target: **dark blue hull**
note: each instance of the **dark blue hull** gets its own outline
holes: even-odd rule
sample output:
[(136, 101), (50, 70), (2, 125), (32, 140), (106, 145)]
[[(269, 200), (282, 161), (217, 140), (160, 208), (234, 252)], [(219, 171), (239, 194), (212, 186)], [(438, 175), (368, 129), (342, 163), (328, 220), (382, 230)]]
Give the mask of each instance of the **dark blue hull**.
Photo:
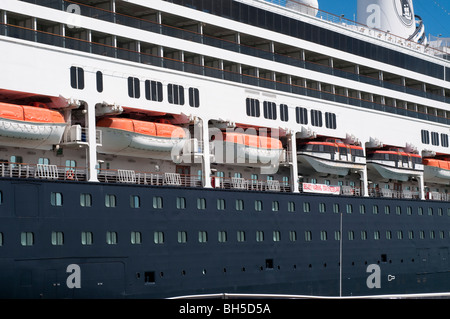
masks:
[[(352, 296), (450, 292), (449, 259), (450, 227), (449, 204), (445, 202), (344, 197), (337, 196), (257, 192), (186, 188), (137, 186), (133, 185), (9, 179), (1, 179), (0, 231), (1, 235), (0, 258), (0, 298), (162, 298), (196, 294), (219, 293), (278, 294), (329, 296)], [(105, 195), (115, 195), (114, 202), (105, 202)], [(90, 194), (90, 200), (80, 199), (80, 194)], [(379, 271), (372, 272), (370, 265), (378, 265)]]

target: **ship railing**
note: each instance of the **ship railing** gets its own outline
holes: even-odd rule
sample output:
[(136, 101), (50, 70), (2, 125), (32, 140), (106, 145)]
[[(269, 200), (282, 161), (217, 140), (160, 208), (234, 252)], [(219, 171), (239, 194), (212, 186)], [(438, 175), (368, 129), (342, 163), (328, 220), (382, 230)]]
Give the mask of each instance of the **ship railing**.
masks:
[[(304, 96), (309, 96), (325, 100), (386, 112), (407, 116), (444, 124), (449, 124), (450, 120), (441, 114), (438, 115), (425, 113), (417, 110), (411, 110), (393, 105), (384, 104), (373, 101), (364, 100), (360, 98), (328, 92), (316, 89), (305, 87), (301, 85), (274, 80), (212, 67), (150, 54), (112, 46), (64, 36), (13, 25), (0, 23), (0, 34), (11, 37), (76, 50), (129, 61), (137, 62), (199, 75), (262, 87)], [(449, 97), (442, 97), (447, 101)]]
[(291, 192), (291, 186), (288, 181), (271, 180), (267, 180), (247, 179), (239, 177), (232, 177), (228, 178), (217, 176), (213, 176), (211, 182), (213, 188), (236, 190), (262, 191), (279, 192)]
[(72, 180), (83, 181), (87, 180), (87, 171), (85, 168), (61, 166), (46, 164), (34, 164), (11, 162), (0, 162), (0, 176), (3, 177), (26, 178), (51, 179), (52, 180)]
[[(441, 95), (408, 87), (391, 82), (385, 81), (367, 76), (326, 66), (318, 63), (306, 61), (290, 56), (238, 43), (228, 39), (223, 39), (200, 33), (193, 31), (157, 23), (157, 22), (135, 17), (129, 16), (102, 8), (98, 8), (88, 5), (66, 0), (22, 0), (22, 1), (64, 11), (70, 5), (74, 4), (80, 7), (80, 14), (89, 17), (101, 20), (162, 34), (186, 40), (216, 47), (224, 49), (300, 67), (355, 80), (361, 82), (390, 88), (398, 91), (426, 97), (444, 102), (448, 102), (449, 98)], [(444, 52), (428, 47), (425, 50), (424, 46), (379, 30), (371, 29), (350, 20), (319, 10), (318, 17), (322, 20), (338, 23), (345, 27), (350, 28), (354, 31), (366, 34), (387, 41), (403, 45), (410, 48), (434, 55), (438, 55), (445, 56)], [(131, 60), (137, 62), (141, 59), (130, 52), (126, 53), (122, 51)], [(190, 68), (186, 64), (185, 67)]]
[(375, 188), (371, 187), (373, 188), (369, 188), (369, 196), (372, 197), (390, 198), (407, 199), (419, 199), (420, 195), (418, 191), (404, 190), (395, 190), (383, 188)]
[(442, 201), (449, 201), (450, 199), (450, 194), (446, 193), (438, 192), (429, 192), (426, 194), (426, 198), (429, 200)]

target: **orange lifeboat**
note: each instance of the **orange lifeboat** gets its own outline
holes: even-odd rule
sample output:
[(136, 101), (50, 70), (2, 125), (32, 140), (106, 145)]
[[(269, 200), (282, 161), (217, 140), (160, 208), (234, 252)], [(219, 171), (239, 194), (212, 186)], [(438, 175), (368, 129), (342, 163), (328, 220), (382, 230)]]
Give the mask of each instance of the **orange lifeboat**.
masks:
[[(232, 163), (270, 164), (269, 163), (275, 164), (279, 162), (283, 151), (283, 147), (281, 142), (279, 139), (265, 136), (260, 136), (236, 132), (224, 132), (222, 135), (223, 140), (214, 140), (215, 158), (215, 162)], [(219, 150), (224, 153), (219, 154)]]
[(446, 158), (440, 159), (428, 158), (423, 159), (424, 169), (424, 177), (426, 181), (431, 182), (448, 184), (450, 180), (450, 160)]
[(186, 132), (180, 127), (175, 125), (164, 123), (159, 123), (137, 120), (126, 118), (118, 118), (110, 117), (101, 119), (97, 123), (97, 129), (102, 130), (102, 145), (98, 150), (103, 153), (140, 156), (150, 156), (150, 153), (170, 153), (174, 147), (181, 147), (180, 143), (184, 142), (186, 138)]
[(363, 148), (360, 146), (348, 144), (339, 139), (333, 138), (326, 138), (328, 139), (303, 142), (297, 145), (297, 157), (299, 162), (306, 167), (310, 166), (317, 172), (344, 176), (348, 175), (351, 169), (356, 170), (364, 169), (366, 162)]
[(63, 116), (57, 111), (38, 106), (29, 106), (4, 103), (0, 103), (0, 143), (3, 145), (20, 146), (25, 147), (47, 149), (51, 148), (54, 144), (58, 144), (61, 140), (66, 124)]
[(402, 149), (403, 148), (391, 147), (390, 148), (371, 151), (367, 155), (368, 168), (378, 172), (384, 179), (392, 179), (400, 181), (407, 181), (412, 176), (416, 175), (424, 170), (424, 166), (422, 163), (422, 157), (417, 154), (407, 152)]

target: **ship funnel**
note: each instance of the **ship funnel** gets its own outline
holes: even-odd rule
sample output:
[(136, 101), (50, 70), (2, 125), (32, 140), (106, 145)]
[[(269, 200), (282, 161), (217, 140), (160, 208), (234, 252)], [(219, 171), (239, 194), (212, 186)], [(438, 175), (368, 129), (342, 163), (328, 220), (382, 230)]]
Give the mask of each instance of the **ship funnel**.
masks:
[(421, 18), (414, 14), (413, 0), (393, 0), (389, 1), (385, 0), (358, 0), (357, 5), (357, 22), (366, 25), (371, 28), (378, 29), (406, 39), (420, 43), (424, 43), (426, 40), (424, 26)]
[(287, 8), (307, 14), (314, 16), (316, 16), (318, 12), (319, 7), (318, 0), (286, 0), (286, 8)]

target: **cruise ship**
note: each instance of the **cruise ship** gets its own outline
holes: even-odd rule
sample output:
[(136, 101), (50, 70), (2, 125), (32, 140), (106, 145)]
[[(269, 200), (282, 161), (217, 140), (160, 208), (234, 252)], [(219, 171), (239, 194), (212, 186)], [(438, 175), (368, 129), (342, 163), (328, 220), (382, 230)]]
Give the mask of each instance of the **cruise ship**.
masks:
[(142, 298), (157, 299), (224, 294), (252, 296), (371, 297), (391, 295), (444, 294), (450, 292), (450, 141), (450, 51), (446, 39), (426, 37), (426, 25), (410, 0), (357, 0), (357, 22), (321, 10), (317, 0), (0, 0), (0, 44), (1, 58), (0, 91), (0, 297), (17, 299), (48, 298)]

